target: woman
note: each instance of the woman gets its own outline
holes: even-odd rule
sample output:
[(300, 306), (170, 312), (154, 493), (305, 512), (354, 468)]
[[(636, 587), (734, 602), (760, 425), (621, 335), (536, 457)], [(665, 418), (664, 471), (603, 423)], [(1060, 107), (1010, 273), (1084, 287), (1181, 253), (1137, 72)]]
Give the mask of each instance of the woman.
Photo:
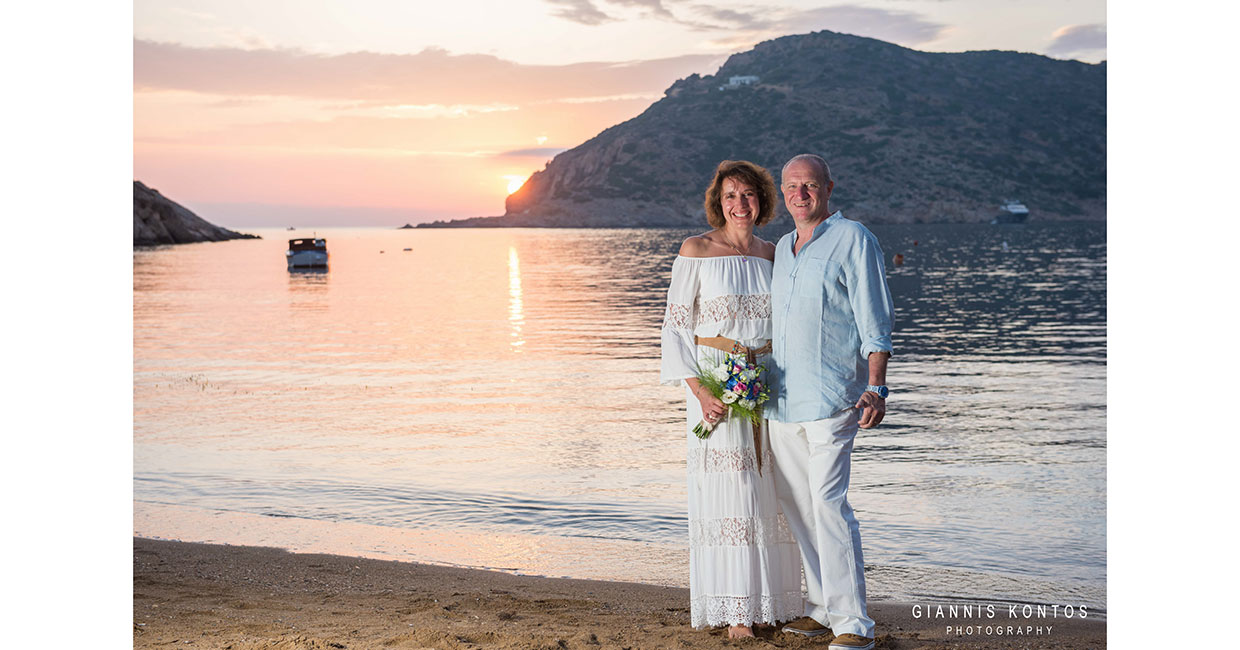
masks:
[[(729, 625), (729, 638), (752, 637), (754, 624), (791, 620), (803, 615), (799, 554), (777, 505), (765, 422), (756, 432), (748, 419), (729, 415), (727, 406), (697, 382), (699, 359), (718, 363), (736, 343), (752, 352), (758, 363), (769, 366), (771, 326), (770, 285), (775, 245), (754, 236), (754, 227), (771, 221), (776, 207), (776, 186), (767, 170), (746, 161), (723, 161), (706, 193), (705, 207), (711, 231), (685, 240), (674, 263), (662, 336), (662, 383), (686, 385), (686, 422), (690, 549), (691, 624), (696, 628)], [(717, 423), (708, 439), (699, 439), (691, 430), (701, 421)]]

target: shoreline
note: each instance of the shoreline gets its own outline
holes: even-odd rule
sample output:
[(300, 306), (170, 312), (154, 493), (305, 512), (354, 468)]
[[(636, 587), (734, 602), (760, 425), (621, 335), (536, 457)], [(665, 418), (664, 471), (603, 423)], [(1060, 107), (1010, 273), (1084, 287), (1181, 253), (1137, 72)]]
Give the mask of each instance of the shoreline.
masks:
[[(537, 535), (464, 528), (440, 529), (430, 526), (399, 528), (356, 522), (329, 521), (290, 516), (276, 516), (134, 500), (133, 505), (133, 537), (224, 545), (280, 548), (296, 554), (310, 553), (499, 571), (527, 576), (611, 581), (688, 588), (688, 547), (630, 540)], [(947, 604), (1064, 603), (1083, 606), (1105, 619), (1106, 587), (1031, 576), (973, 572), (948, 568), (897, 566), (867, 563), (867, 593), (871, 602), (931, 602)]]
[(266, 515), (141, 501), (133, 501), (133, 537), (223, 545), (282, 548), (296, 554), (309, 553), (498, 571), (531, 576), (611, 580), (667, 586), (687, 586), (688, 549), (644, 542), (590, 538), (570, 538), (462, 529), (441, 530), (433, 527), (399, 528), (364, 523)]
[[(551, 649), (564, 648), (726, 648), (736, 647), (825, 648), (824, 637), (805, 639), (768, 630), (759, 632), (759, 640), (729, 641), (723, 628), (698, 631), (689, 627), (688, 589), (647, 584), (516, 575), (502, 572), (333, 555), (292, 553), (278, 548), (169, 541), (133, 537), (133, 644), (136, 649), (175, 644), (234, 650), (351, 648)], [(870, 602), (869, 615), (877, 621), (878, 648), (1063, 648), (1106, 647), (1106, 620), (1096, 617), (1021, 618), (1009, 619), (1007, 608), (997, 607), (993, 617), (934, 619), (923, 614), (938, 603), (877, 602)]]

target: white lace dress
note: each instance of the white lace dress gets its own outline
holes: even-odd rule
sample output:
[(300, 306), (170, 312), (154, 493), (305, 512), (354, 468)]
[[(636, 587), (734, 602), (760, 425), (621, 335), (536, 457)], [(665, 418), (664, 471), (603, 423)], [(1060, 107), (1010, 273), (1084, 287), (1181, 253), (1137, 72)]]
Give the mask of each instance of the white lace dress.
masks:
[[(787, 621), (804, 615), (799, 552), (777, 503), (772, 469), (773, 461), (765, 424), (762, 428), (762, 458), (760, 474), (750, 422), (734, 416), (719, 424), (707, 440), (699, 440), (691, 430), (702, 418), (700, 404), (686, 386), (686, 423), (690, 557), (691, 625), (696, 628)], [(725, 352), (694, 344), (694, 337), (726, 336), (752, 347), (761, 347), (771, 336), (770, 282), (773, 263), (761, 258), (733, 256), (702, 258), (677, 257), (674, 263), (663, 328), (661, 381), (666, 384), (682, 384), (684, 379), (697, 376), (699, 359), (722, 360)], [(770, 356), (760, 356), (759, 362), (770, 367)]]

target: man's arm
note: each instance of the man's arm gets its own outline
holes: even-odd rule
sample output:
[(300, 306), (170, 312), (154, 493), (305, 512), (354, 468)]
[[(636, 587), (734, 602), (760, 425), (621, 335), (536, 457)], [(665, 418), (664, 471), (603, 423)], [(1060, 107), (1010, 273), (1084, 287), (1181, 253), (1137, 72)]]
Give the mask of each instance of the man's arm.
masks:
[[(867, 230), (855, 252), (850, 300), (861, 341), (861, 352), (868, 360), (869, 385), (886, 385), (886, 371), (892, 348), (891, 337), (894, 315), (894, 308), (886, 277), (884, 257), (876, 239)], [(861, 428), (873, 428), (881, 422), (885, 413), (885, 399), (874, 392), (865, 391), (855, 406), (864, 409), (860, 423)]]

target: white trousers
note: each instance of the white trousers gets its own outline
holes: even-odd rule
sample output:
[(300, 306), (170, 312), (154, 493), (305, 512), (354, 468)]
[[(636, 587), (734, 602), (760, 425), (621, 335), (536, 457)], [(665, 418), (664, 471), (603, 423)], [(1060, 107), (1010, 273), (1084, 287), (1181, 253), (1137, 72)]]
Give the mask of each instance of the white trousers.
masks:
[(859, 427), (859, 409), (848, 408), (822, 420), (794, 423), (769, 421), (769, 435), (775, 459), (775, 480), (778, 499), (789, 526), (800, 548), (807, 590), (806, 615), (829, 627), (837, 635), (851, 633), (870, 638), (874, 636), (874, 621), (867, 616), (863, 556), (858, 522), (847, 500), (853, 442)]

